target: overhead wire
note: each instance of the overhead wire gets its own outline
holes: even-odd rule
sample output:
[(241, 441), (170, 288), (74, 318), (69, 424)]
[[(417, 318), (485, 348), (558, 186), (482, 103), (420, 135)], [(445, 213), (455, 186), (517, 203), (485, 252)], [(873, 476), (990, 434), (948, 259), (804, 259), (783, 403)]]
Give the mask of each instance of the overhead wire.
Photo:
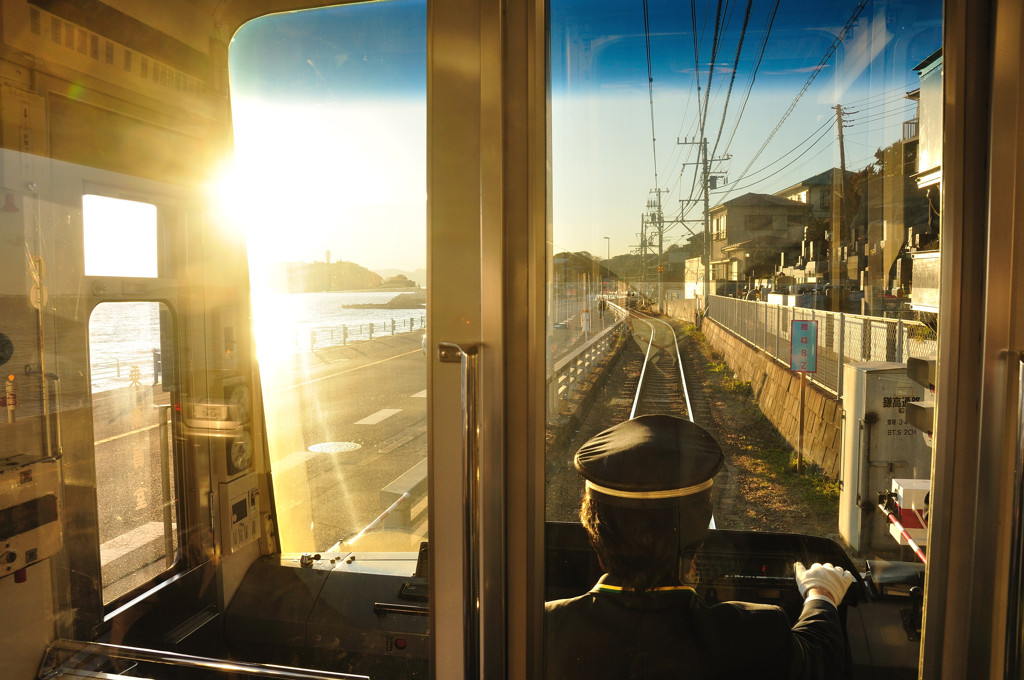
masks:
[(744, 169), (739, 175), (740, 179), (744, 178), (752, 165), (757, 160), (796, 107), (803, 95), (835, 52), (866, 6), (868, 0), (860, 0), (860, 1), (824, 56), (815, 67), (802, 88), (797, 94), (788, 108), (778, 123)]
[(780, 2), (780, 0), (775, 0), (771, 13), (766, 24), (766, 28), (759, 46), (758, 55), (756, 59), (740, 110), (725, 147), (725, 152), (728, 153), (743, 116), (765, 52)]
[[(775, 165), (783, 161), (790, 155), (797, 152), (804, 144), (813, 139), (812, 145), (816, 143), (823, 137), (822, 132), (829, 133), (835, 124), (835, 119), (829, 116), (821, 125), (802, 140), (794, 145), (788, 151), (778, 158), (751, 172), (745, 177), (751, 180), (752, 176), (766, 171)], [(762, 178), (756, 181), (761, 181)]]
[(799, 154), (793, 158), (790, 162), (768, 175), (760, 178), (745, 186), (739, 187), (732, 186), (729, 190), (724, 190), (714, 193), (721, 194), (729, 193), (727, 191), (737, 191), (757, 186), (762, 184), (767, 180), (778, 175), (794, 166), (798, 160), (808, 153), (812, 149), (827, 135), (831, 133), (834, 124), (834, 120), (830, 120), (827, 127), (823, 130), (819, 128), (821, 131), (817, 138), (810, 144)]
[[(690, 4), (691, 8), (691, 16), (692, 36), (694, 52), (694, 69), (697, 85), (697, 100), (698, 106), (697, 119), (698, 123), (697, 134), (701, 128), (699, 124), (704, 114), (702, 106), (700, 80), (700, 75), (699, 42), (698, 37), (695, 0), (691, 0)], [(689, 196), (693, 196), (697, 183), (697, 179), (700, 173), (697, 162), (695, 163), (693, 178), (689, 192)], [(684, 208), (683, 215), (684, 217), (686, 212)], [(698, 160), (700, 152), (698, 148)], [(707, 18), (705, 15), (705, 24)]]
[(720, 39), (721, 19), (723, 0), (718, 0), (716, 13), (714, 34), (712, 39), (711, 54), (710, 60), (708, 66), (708, 73), (706, 90), (704, 96), (704, 108), (701, 119), (700, 129), (702, 136), (706, 128), (706, 123), (710, 100), (712, 80), (715, 67), (717, 60), (717, 53), (720, 43)]
[[(765, 27), (759, 45), (751, 74), (738, 115), (725, 147), (725, 153), (728, 153), (743, 116), (763, 58), (772, 30), (779, 5), (781, 0), (775, 0), (774, 4), (766, 22)], [(694, 181), (690, 191), (691, 197), (696, 187), (696, 170), (695, 172)], [(691, 201), (688, 209), (692, 209), (698, 203)]]
[(654, 182), (655, 190), (659, 191), (656, 138), (653, 92), (653, 81), (650, 39), (649, 17), (648, 0), (643, 0), (643, 13), (647, 67), (652, 141), (652, 148), (654, 172)]
[(747, 0), (745, 13), (738, 42), (731, 75), (722, 111), (721, 120), (715, 141), (712, 147), (711, 158), (716, 158), (718, 146), (721, 139), (724, 128), (728, 110), (729, 102), (739, 66), (743, 45), (752, 10), (753, 0)]
[[(756, 170), (747, 173), (746, 178), (752, 180), (753, 176), (766, 171), (773, 166), (782, 161), (802, 147), (806, 142), (817, 135), (817, 139), (810, 145), (813, 146), (824, 138), (824, 134), (819, 134), (826, 126), (830, 131), (835, 123), (835, 118), (829, 117), (813, 132), (780, 157)], [(866, 118), (849, 117), (844, 119), (844, 127), (855, 128), (860, 125), (893, 118), (903, 118), (916, 107), (909, 105), (900, 109), (874, 114)], [(752, 187), (771, 177), (775, 176), (780, 173), (778, 171), (758, 179), (743, 187), (732, 188), (736, 191)], [(861, 108), (857, 113), (881, 106), (884, 102)], [(853, 139), (846, 139), (847, 143), (852, 143), (866, 146)], [(791, 162), (785, 166), (780, 171), (792, 166)], [(809, 148), (797, 158), (804, 156)], [(863, 102), (871, 98), (864, 98)], [(717, 193), (724, 193), (726, 189)]]
[(865, 101), (880, 97), (888, 97), (890, 94), (901, 91), (905, 93), (912, 91), (906, 88), (914, 88), (915, 82), (911, 80), (902, 86), (893, 88), (885, 91), (871, 94), (859, 99), (847, 101), (847, 105), (856, 106)]

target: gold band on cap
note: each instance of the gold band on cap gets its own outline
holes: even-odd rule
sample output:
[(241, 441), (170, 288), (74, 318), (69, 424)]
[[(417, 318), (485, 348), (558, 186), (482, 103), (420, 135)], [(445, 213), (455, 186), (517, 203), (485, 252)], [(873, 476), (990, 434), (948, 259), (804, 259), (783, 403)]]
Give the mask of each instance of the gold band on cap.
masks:
[(711, 488), (713, 484), (713, 477), (704, 482), (688, 487), (674, 489), (651, 491), (628, 491), (608, 488), (594, 483), (589, 480), (585, 482), (587, 488), (605, 495), (622, 498), (635, 499), (664, 499), (682, 497), (696, 494)]

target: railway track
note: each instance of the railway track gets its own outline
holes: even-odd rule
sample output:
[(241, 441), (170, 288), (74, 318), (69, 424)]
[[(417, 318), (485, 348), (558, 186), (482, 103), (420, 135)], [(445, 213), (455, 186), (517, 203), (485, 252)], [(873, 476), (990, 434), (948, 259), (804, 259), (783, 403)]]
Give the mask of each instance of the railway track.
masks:
[(629, 317), (632, 335), (642, 354), (629, 417), (651, 414), (667, 414), (694, 419), (681, 356), (674, 328), (663, 320), (630, 310)]

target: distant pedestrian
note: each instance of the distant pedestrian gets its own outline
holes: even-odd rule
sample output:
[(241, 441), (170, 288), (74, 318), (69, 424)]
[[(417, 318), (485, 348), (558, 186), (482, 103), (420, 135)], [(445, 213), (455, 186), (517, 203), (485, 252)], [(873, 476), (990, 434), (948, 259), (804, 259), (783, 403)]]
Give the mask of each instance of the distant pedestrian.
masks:
[(591, 327), (590, 322), (590, 314), (588, 309), (584, 308), (580, 316), (581, 329), (586, 337), (590, 332)]

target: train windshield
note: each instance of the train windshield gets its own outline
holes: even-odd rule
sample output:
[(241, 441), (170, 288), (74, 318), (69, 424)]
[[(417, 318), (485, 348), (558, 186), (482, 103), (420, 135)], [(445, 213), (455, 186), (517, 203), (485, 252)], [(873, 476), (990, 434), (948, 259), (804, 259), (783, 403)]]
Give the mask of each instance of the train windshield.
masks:
[(426, 13), (422, 0), (402, 0), (267, 16), (243, 26), (233, 39), (230, 57), (236, 155), (225, 189), (234, 197), (234, 218), (245, 232), (252, 285), (252, 313), (282, 550), (310, 552), (345, 549), (416, 550), (426, 535), (425, 191)]
[(878, 508), (878, 494), (898, 494), (911, 535), (923, 541), (931, 460), (929, 434), (915, 426), (910, 410), (929, 398), (928, 387), (907, 376), (907, 360), (935, 355), (941, 161), (942, 3), (927, 0), (904, 2), (755, 3), (591, 2), (552, 0), (550, 25), (552, 186), (547, 299), (548, 364), (546, 513), (548, 521), (577, 522), (584, 483), (572, 464), (574, 453), (589, 437), (614, 424), (650, 412), (690, 418), (712, 433), (724, 449), (726, 465), (715, 481), (714, 521), (717, 528), (799, 533), (841, 539), (853, 556), (917, 562), (911, 548)]

